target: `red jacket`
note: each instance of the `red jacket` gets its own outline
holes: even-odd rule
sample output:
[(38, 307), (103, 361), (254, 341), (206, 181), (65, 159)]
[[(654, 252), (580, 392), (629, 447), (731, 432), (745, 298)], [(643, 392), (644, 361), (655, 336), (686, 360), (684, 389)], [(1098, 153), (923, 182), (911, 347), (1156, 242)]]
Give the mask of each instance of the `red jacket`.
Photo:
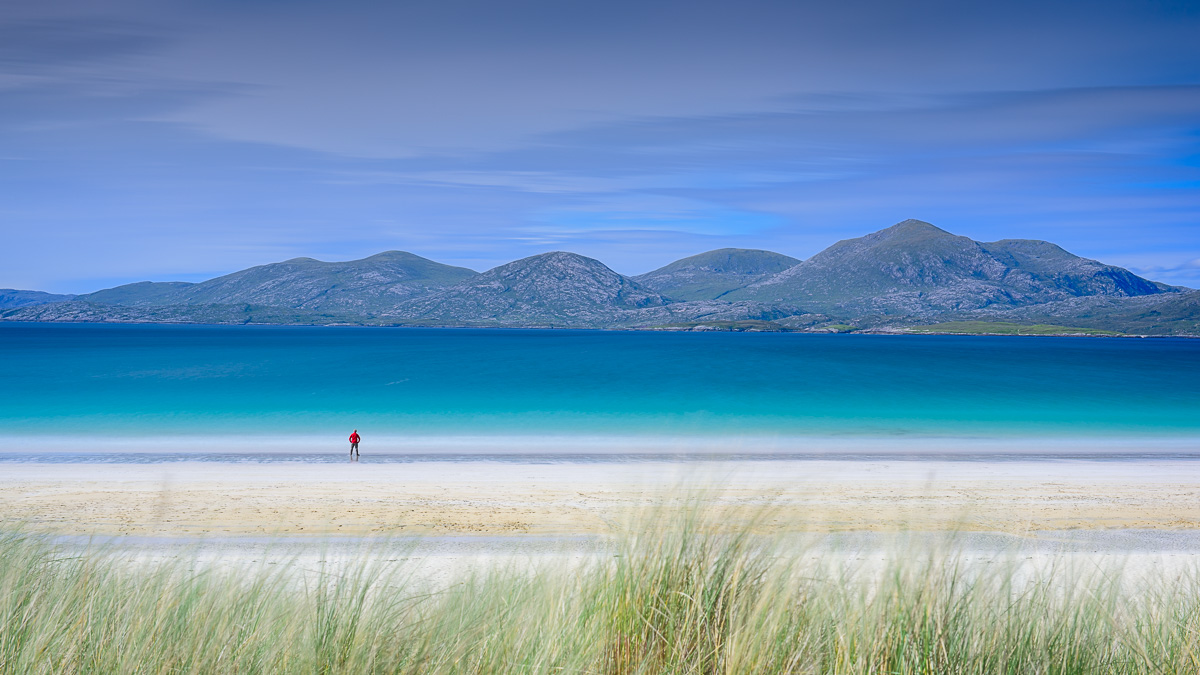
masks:
[(349, 441), (352, 443), (356, 443), (360, 442), (360, 435), (355, 432), (356, 433), (352, 433), (349, 437)]

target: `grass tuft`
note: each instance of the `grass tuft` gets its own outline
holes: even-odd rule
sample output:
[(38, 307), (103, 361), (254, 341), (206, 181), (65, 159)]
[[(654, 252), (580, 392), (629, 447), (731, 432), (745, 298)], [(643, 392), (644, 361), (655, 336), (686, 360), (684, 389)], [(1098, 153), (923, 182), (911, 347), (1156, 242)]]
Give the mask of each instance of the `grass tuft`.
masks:
[(353, 565), (303, 570), (298, 565), (226, 571), (190, 564), (133, 564), (103, 550), (73, 556), (40, 537), (19, 533), (0, 536), (0, 672), (9, 673), (654, 673), (1046, 673), (1200, 673), (1200, 581), (1195, 575), (1135, 581), (1114, 572), (1080, 571), (1065, 558), (1046, 568), (1001, 561), (991, 564), (967, 563), (955, 548), (898, 551), (876, 565), (845, 566), (812, 551), (785, 550), (754, 534), (754, 520), (693, 510), (684, 516), (622, 534), (613, 555), (567, 570), (495, 570), (431, 590), (373, 555)]

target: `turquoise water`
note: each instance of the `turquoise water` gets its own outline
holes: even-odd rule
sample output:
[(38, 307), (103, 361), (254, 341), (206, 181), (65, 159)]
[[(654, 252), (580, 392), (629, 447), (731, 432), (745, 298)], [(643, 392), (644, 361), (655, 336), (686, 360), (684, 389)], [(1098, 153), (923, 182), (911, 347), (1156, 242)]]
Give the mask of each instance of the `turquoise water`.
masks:
[(802, 436), (872, 437), (1037, 435), (1083, 437), (1200, 436), (1200, 339), (1132, 339), (401, 329), (334, 327), (235, 327), (43, 324), (0, 324), (0, 437), (43, 435), (106, 438), (161, 438), (218, 435), (246, 438), (313, 436), (340, 438), (356, 427), (369, 439), (384, 436), (627, 436), (684, 438)]

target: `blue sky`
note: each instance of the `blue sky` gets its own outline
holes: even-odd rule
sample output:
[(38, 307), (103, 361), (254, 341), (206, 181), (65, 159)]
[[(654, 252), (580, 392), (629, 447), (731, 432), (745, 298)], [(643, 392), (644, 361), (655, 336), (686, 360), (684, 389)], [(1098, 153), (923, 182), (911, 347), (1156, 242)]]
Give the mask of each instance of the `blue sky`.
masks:
[(565, 249), (598, 258), (621, 273), (639, 274), (686, 255), (724, 246), (764, 248), (804, 258), (834, 242), (916, 217), (979, 240), (1035, 237), (1166, 282), (1200, 287), (1200, 2), (759, 2), (498, 2), (133, 1), (29, 3), (0, 0), (0, 286), (77, 293), (137, 280), (196, 280), (296, 255), (343, 261), (395, 248), (480, 270), (534, 253)]

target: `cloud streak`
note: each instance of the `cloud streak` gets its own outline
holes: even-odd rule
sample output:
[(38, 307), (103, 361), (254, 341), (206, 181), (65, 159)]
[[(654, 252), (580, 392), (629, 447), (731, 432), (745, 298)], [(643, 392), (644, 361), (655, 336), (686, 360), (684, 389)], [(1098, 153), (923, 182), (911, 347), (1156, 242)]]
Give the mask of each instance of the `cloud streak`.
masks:
[(7, 246), (0, 250), (0, 285), (83, 292), (99, 281), (213, 274), (299, 254), (340, 260), (398, 248), (479, 269), (552, 248), (576, 250), (632, 274), (720, 245), (765, 248), (804, 258), (833, 242), (916, 216), (978, 239), (1022, 237), (1050, 239), (1081, 255), (1147, 270), (1177, 284), (1195, 278), (1183, 261), (1200, 258), (1200, 76), (1200, 14), (1183, 5), (1120, 2), (988, 4), (938, 2), (569, 4), (548, 2), (320, 3), (156, 3), (122, 0), (99, 10), (88, 4), (0, 9), (0, 221)]

